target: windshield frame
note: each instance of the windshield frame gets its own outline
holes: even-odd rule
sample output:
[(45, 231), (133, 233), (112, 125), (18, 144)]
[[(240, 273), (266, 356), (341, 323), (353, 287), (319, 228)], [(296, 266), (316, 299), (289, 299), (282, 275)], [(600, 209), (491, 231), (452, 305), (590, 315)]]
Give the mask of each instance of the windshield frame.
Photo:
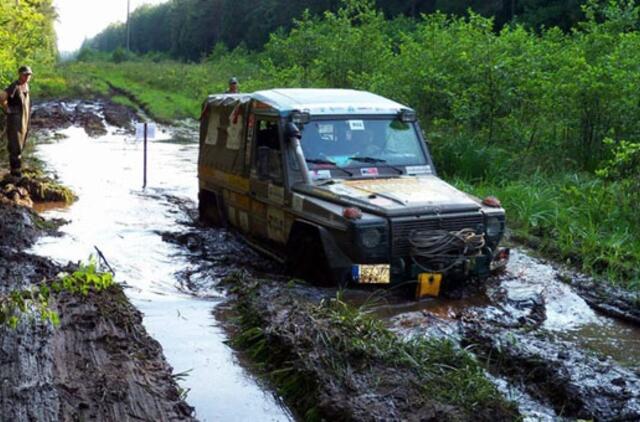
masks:
[[(406, 176), (406, 168), (412, 164), (400, 165), (392, 163), (367, 163), (363, 162), (357, 165), (343, 166), (337, 166), (337, 168), (354, 171), (353, 177), (342, 171), (335, 172), (339, 174), (332, 175), (331, 179), (346, 180), (371, 179), (371, 176), (362, 176), (357, 170), (363, 168), (378, 167), (382, 169), (389, 169), (389, 173), (380, 174), (375, 178), (386, 178)], [(345, 120), (399, 120), (398, 114), (327, 114), (325, 115), (311, 115), (310, 121), (303, 126), (305, 126), (315, 122)], [(406, 124), (411, 125), (418, 141), (420, 150), (424, 159), (426, 165), (431, 167), (431, 175), (437, 176), (436, 169), (426, 140), (421, 129), (418, 120), (411, 122), (406, 122)], [(289, 165), (287, 166), (289, 171), (299, 172), (298, 165), (287, 159)], [(399, 174), (394, 168), (403, 168), (403, 174)], [(313, 165), (309, 165), (309, 170), (316, 170)], [(317, 182), (325, 182), (326, 180), (317, 180)], [(300, 128), (302, 132), (305, 128)], [(416, 166), (422, 165), (415, 163)]]

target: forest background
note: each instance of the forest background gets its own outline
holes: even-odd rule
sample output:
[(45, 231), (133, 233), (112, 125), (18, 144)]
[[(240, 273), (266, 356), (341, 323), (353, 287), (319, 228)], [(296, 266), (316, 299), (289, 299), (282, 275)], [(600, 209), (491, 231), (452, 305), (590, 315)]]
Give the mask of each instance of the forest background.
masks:
[(56, 64), (55, 36), (52, 25), (56, 15), (50, 0), (0, 0), (0, 83), (9, 83), (19, 63), (33, 64), (36, 75), (33, 86), (36, 98), (108, 95), (123, 103), (143, 105), (156, 119), (169, 121), (198, 116), (201, 102), (208, 94), (223, 91), (230, 75), (239, 77), (243, 91), (277, 87), (337, 87), (370, 90), (416, 108), (442, 177), (478, 195), (494, 194), (502, 200), (514, 238), (530, 245), (545, 254), (630, 289), (640, 289), (640, 214), (636, 209), (640, 199), (640, 9), (633, 0), (596, 1), (512, 0), (505, 1), (373, 0), (236, 1), (218, 0), (176, 0), (135, 10), (130, 21), (130, 49), (126, 49), (127, 25), (114, 24), (86, 43), (72, 62)]

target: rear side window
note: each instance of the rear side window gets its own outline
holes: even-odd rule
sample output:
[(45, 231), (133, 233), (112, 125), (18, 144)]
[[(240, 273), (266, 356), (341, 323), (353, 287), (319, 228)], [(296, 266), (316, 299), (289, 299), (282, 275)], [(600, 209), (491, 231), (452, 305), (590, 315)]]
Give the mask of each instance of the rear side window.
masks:
[(279, 127), (276, 121), (258, 119), (255, 123), (255, 143), (256, 151), (254, 163), (256, 167), (264, 165), (268, 168), (259, 173), (267, 175), (267, 178), (278, 184), (283, 184), (283, 178), (282, 157), (279, 139)]

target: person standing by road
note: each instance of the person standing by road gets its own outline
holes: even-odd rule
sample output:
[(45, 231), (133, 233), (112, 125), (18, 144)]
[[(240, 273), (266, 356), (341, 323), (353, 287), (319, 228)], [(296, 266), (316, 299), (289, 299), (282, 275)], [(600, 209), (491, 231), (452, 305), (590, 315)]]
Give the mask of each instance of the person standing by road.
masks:
[(22, 155), (27, 139), (30, 124), (31, 104), (29, 88), (29, 82), (33, 73), (29, 66), (21, 66), (18, 71), (19, 75), (18, 79), (10, 85), (3, 91), (0, 91), (0, 105), (7, 115), (6, 130), (11, 171), (12, 176), (22, 177)]
[(236, 77), (232, 77), (229, 81), (229, 86), (227, 91), (225, 92), (227, 93), (231, 93), (235, 94), (239, 93), (238, 81)]

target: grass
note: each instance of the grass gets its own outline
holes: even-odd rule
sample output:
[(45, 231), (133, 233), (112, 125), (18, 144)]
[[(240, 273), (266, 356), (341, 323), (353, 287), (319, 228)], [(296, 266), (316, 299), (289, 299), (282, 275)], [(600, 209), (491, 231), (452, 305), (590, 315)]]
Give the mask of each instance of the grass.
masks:
[(640, 243), (638, 237), (640, 218), (635, 207), (638, 202), (638, 195), (629, 192), (622, 183), (604, 181), (588, 174), (562, 174), (555, 176), (536, 174), (529, 177), (495, 183), (484, 182), (473, 184), (457, 179), (456, 185), (479, 196), (494, 195), (499, 197), (507, 211), (508, 225), (517, 240), (522, 240), (558, 261), (566, 262), (589, 274), (601, 276), (622, 287), (632, 290), (640, 290)]
[(117, 104), (119, 104), (130, 108), (134, 110), (137, 108), (137, 104), (135, 103), (127, 97), (122, 95), (115, 95), (111, 97), (111, 101)]
[[(337, 298), (316, 304), (306, 302), (280, 285), (276, 300), (265, 295), (260, 290), (264, 284), (236, 277), (230, 282), (240, 296), (234, 307), (239, 315), (240, 334), (234, 337), (234, 345), (244, 350), (277, 389), (280, 395), (306, 420), (322, 420), (328, 410), (318, 404), (322, 397), (330, 396), (339, 405), (330, 412), (344, 412), (344, 418), (355, 417), (340, 405), (341, 396), (352, 394), (383, 394), (390, 387), (403, 389), (409, 403), (395, 404), (407, 410), (416, 406), (428, 406), (434, 403), (451, 407), (453, 414), (465, 418), (477, 417), (481, 421), (497, 415), (513, 419), (518, 414), (513, 404), (505, 400), (486, 377), (481, 366), (470, 353), (457, 347), (451, 341), (418, 337), (408, 340), (400, 338), (387, 329), (380, 320), (367, 313), (365, 309), (354, 307)], [(284, 300), (271, 311), (266, 310), (272, 302)], [(284, 312), (287, 316), (285, 323), (279, 322)]]
[[(202, 103), (209, 94), (226, 91), (229, 76), (237, 76), (240, 80), (242, 90), (251, 91), (270, 86), (269, 82), (256, 77), (260, 71), (258, 60), (253, 61), (251, 55), (230, 53), (224, 59), (214, 63), (208, 62), (189, 64), (172, 61), (155, 62), (140, 60), (116, 63), (106, 60), (91, 62), (76, 62), (60, 64), (56, 69), (47, 74), (39, 75), (34, 81), (34, 98), (56, 98), (74, 96), (83, 97), (92, 95), (115, 96), (120, 103), (124, 97), (140, 106), (157, 120), (168, 122), (186, 118), (199, 118)], [(114, 95), (114, 89), (119, 92)]]
[(5, 326), (15, 329), (23, 315), (39, 315), (42, 321), (49, 321), (55, 326), (59, 325), (60, 321), (58, 314), (50, 308), (49, 301), (52, 294), (59, 294), (64, 291), (76, 295), (87, 296), (90, 291), (101, 292), (113, 286), (113, 278), (112, 274), (98, 271), (96, 261), (91, 257), (88, 263), (82, 264), (71, 273), (61, 273), (56, 280), (32, 286), (30, 289), (20, 290), (14, 290), (5, 295), (0, 295), (0, 327)]
[[(423, 337), (414, 337), (408, 340), (402, 339), (385, 328), (380, 320), (371, 316), (362, 309), (354, 307), (344, 302), (339, 297), (314, 308), (314, 318), (328, 320), (333, 328), (333, 338), (328, 338), (328, 343), (333, 345), (334, 352), (338, 355), (355, 356), (365, 356), (370, 359), (408, 368), (417, 375), (421, 383), (421, 388), (426, 395), (444, 403), (460, 406), (471, 414), (476, 411), (479, 403), (489, 403), (502, 400), (495, 388), (486, 378), (482, 369), (472, 355), (456, 347), (451, 341), (443, 339), (430, 339)], [(335, 359), (332, 363), (336, 372), (346, 377), (351, 372), (349, 360)]]

